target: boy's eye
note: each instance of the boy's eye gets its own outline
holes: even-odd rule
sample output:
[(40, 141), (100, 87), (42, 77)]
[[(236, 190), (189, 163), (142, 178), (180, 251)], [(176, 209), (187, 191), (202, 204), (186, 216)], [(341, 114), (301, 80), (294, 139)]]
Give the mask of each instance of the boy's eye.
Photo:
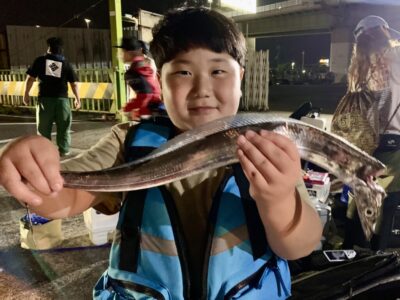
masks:
[(213, 70), (212, 73), (214, 75), (218, 75), (226, 73), (226, 71), (218, 69), (219, 70)]
[(172, 74), (176, 75), (189, 76), (191, 73), (189, 71), (181, 70), (182, 71), (177, 71)]

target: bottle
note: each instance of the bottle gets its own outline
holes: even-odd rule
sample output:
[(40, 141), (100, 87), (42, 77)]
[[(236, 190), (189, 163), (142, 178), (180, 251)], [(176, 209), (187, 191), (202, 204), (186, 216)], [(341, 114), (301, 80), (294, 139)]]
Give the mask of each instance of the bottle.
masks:
[(347, 185), (344, 185), (342, 191), (342, 193), (340, 197), (340, 201), (345, 204), (347, 205), (348, 204), (349, 196), (349, 192), (351, 192), (351, 188)]

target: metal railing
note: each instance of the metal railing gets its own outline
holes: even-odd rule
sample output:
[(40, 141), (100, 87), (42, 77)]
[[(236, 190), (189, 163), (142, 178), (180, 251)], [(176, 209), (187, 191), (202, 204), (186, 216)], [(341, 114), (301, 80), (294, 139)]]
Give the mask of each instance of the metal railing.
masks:
[[(114, 114), (116, 109), (115, 101), (113, 91), (108, 91), (112, 87), (112, 83), (114, 76), (112, 69), (108, 68), (103, 68), (99, 69), (75, 69), (79, 82), (86, 87), (85, 83), (93, 83), (95, 84), (90, 86), (90, 92), (88, 92), (88, 88), (79, 91), (81, 99), (81, 106), (80, 111), (84, 112), (99, 113), (110, 113)], [(35, 108), (37, 101), (37, 97), (30, 97), (30, 102), (28, 106), (23, 106), (23, 83), (26, 79), (26, 69), (22, 68), (20, 69), (0, 70), (0, 83), (13, 83), (14, 92), (10, 93), (8, 89), (8, 85), (3, 84), (3, 88), (0, 88), (0, 105), (16, 107)], [(93, 97), (85, 97), (89, 94), (94, 94), (92, 89), (96, 89), (96, 83), (98, 83), (98, 88), (105, 91), (104, 84), (107, 84), (107, 92), (102, 93), (103, 97), (99, 96)], [(71, 107), (73, 107), (73, 98), (70, 98), (71, 103)]]

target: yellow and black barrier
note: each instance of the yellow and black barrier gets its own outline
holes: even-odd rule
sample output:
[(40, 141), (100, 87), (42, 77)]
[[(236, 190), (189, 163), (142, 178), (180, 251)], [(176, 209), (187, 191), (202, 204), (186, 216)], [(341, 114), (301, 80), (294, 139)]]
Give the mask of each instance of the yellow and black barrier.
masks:
[[(115, 113), (114, 89), (112, 83), (104, 82), (78, 82), (78, 92), (82, 102), (81, 111), (108, 113)], [(0, 104), (16, 106), (22, 106), (22, 100), (25, 90), (25, 81), (0, 81)], [(29, 94), (32, 97), (38, 97), (38, 88), (39, 82), (34, 82)], [(75, 98), (69, 85), (68, 96), (70, 98)], [(28, 106), (34, 106), (32, 103)]]

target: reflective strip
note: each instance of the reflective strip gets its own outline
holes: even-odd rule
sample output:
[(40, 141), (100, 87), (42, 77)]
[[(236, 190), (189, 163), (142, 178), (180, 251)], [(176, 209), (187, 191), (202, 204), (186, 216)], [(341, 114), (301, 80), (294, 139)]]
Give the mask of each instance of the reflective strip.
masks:
[[(114, 95), (114, 92), (112, 83), (103, 83), (82, 82), (78, 84), (78, 90), (80, 98), (99, 99), (113, 99)], [(0, 81), (0, 95), (9, 96), (23, 96), (25, 88), (25, 81)], [(38, 83), (39, 82), (35, 81), (30, 91), (30, 96), (38, 96)], [(74, 95), (69, 85), (68, 86), (68, 97), (73, 98)]]
[(248, 234), (247, 225), (243, 225), (230, 231), (221, 236), (215, 237), (213, 239), (211, 253), (211, 255), (216, 255), (220, 253), (228, 250), (240, 244), (249, 239)]
[(142, 250), (146, 250), (170, 256), (178, 256), (178, 254), (176, 246), (175, 241), (171, 240), (167, 240), (153, 236), (142, 233), (141, 236), (141, 248)]
[(97, 89), (96, 89), (94, 94), (93, 97), (94, 98), (98, 99), (102, 99), (107, 88), (107, 84), (105, 83), (99, 83)]
[[(146, 234), (142, 232), (140, 237), (141, 241), (141, 249), (150, 251), (170, 256), (178, 256), (177, 247), (176, 249), (175, 241), (171, 240), (168, 240), (156, 237), (152, 235)], [(117, 228), (114, 232), (113, 243), (116, 244), (121, 244), (121, 232)]]
[(8, 95), (15, 95), (14, 93), (16, 85), (16, 82), (10, 82), (8, 86)]

